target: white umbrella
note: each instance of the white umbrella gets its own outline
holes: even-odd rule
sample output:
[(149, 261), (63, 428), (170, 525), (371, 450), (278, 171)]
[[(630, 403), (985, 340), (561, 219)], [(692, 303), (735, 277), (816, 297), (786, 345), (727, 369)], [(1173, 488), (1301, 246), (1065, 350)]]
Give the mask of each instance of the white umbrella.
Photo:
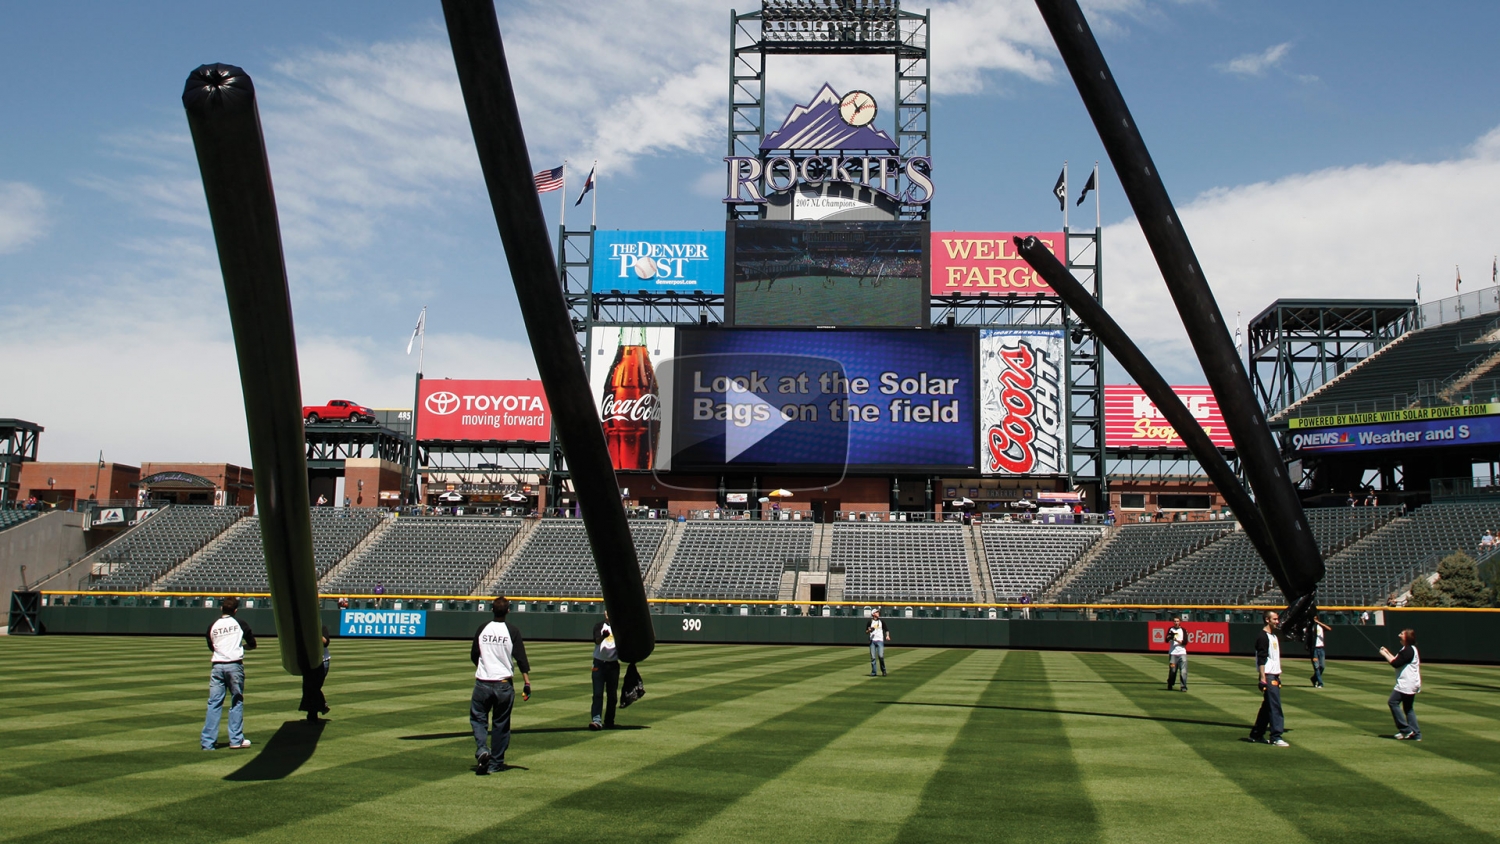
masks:
[(785, 498), (793, 496), (793, 492), (785, 489), (777, 489), (766, 493), (766, 495), (773, 498)]
[(451, 502), (461, 502), (464, 500), (464, 496), (460, 492), (450, 490), (442, 493), (437, 496), (438, 501)]
[(975, 503), (972, 499), (965, 497), (954, 500), (953, 505), (954, 507), (963, 508), (973, 507)]
[(1011, 503), (1011, 508), (1034, 509), (1037, 505), (1030, 500), (1022, 499)]
[(504, 496), (504, 500), (517, 503), (521, 503), (527, 501), (527, 496), (520, 493), (514, 492)]

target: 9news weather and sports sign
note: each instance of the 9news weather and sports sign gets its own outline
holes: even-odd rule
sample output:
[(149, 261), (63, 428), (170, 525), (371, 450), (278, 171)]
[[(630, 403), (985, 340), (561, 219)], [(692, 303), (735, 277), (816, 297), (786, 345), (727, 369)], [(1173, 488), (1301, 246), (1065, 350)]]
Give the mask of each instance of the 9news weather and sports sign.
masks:
[(725, 235), (723, 231), (601, 231), (594, 233), (592, 280), (595, 294), (613, 290), (630, 291), (723, 294), (725, 273)]
[(550, 410), (540, 381), (423, 379), (419, 384), (417, 415), (417, 437), (424, 441), (493, 441), (548, 442), (551, 436)]
[[(1185, 444), (1176, 431), (1163, 417), (1155, 405), (1137, 385), (1105, 386), (1105, 443), (1108, 448), (1153, 449), (1185, 449)], [(1217, 447), (1232, 450), (1234, 445), (1212, 391), (1208, 386), (1175, 386), (1171, 388)]]
[(1349, 452), (1500, 443), (1500, 416), (1481, 416), (1461, 419), (1438, 419), (1365, 425), (1339, 426), (1289, 432), (1292, 446), (1295, 451), (1307, 453)]
[(975, 331), (681, 329), (677, 331), (677, 356), (657, 367), (658, 382), (671, 400), (664, 440), (671, 444), (668, 461), (673, 470), (736, 468), (933, 467), (971, 470), (975, 465)]

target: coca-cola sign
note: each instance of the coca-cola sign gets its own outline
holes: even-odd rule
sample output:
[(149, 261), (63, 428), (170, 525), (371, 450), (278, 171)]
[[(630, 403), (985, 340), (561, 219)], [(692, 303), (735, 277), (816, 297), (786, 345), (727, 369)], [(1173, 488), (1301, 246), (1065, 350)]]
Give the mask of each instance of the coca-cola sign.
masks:
[(607, 422), (611, 420), (642, 421), (660, 421), (660, 400), (656, 394), (645, 394), (632, 399), (620, 398), (612, 393), (605, 395), (601, 403), (601, 419)]
[(599, 407), (601, 421), (613, 465), (620, 471), (648, 471), (656, 467), (662, 434), (662, 395), (657, 373), (658, 367), (674, 353), (675, 342), (674, 329), (634, 326), (596, 326), (590, 336), (590, 378)]
[(417, 439), (424, 441), (545, 442), (550, 440), (551, 430), (550, 410), (541, 383), (533, 380), (512, 381), (425, 379), (419, 385), (417, 420)]
[(1066, 394), (1063, 371), (1066, 338), (1061, 329), (985, 329), (980, 332), (980, 460), (983, 475), (1059, 474), (1066, 471)]

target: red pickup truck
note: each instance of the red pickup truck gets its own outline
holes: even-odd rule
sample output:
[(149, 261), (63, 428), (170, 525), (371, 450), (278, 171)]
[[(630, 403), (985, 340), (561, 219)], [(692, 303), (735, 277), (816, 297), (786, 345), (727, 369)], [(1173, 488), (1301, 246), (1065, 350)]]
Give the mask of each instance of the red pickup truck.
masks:
[(303, 406), (303, 415), (305, 424), (314, 424), (325, 421), (346, 421), (355, 423), (364, 422), (374, 423), (376, 421), (373, 409), (345, 400), (333, 400), (322, 406)]

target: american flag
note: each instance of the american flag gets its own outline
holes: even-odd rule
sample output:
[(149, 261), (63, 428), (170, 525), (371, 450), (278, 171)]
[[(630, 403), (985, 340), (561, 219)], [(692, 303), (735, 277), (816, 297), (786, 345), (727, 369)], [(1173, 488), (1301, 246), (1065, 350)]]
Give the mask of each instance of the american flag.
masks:
[(564, 169), (565, 165), (559, 165), (558, 167), (548, 170), (541, 171), (535, 174), (534, 180), (538, 193), (544, 193), (558, 190), (563, 187)]

